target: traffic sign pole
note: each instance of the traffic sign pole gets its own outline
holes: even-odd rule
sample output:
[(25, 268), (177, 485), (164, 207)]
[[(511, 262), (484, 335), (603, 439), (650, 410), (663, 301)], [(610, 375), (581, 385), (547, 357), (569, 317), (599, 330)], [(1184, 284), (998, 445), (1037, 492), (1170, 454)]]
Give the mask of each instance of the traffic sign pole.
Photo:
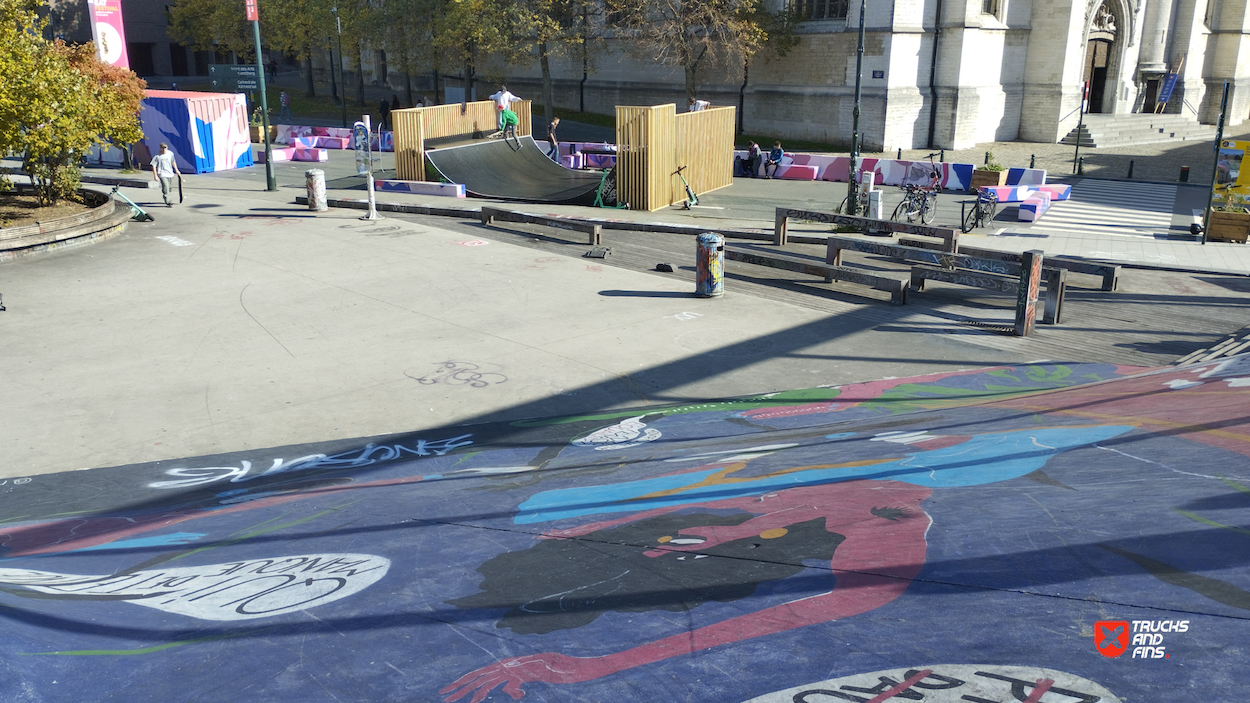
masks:
[(252, 22), (256, 57), (257, 84), (260, 95), (263, 143), (265, 147), (266, 159), (266, 171), (267, 191), (277, 191), (277, 187), (273, 164), (274, 160), (270, 140), (266, 88), (258, 17), (257, 0), (245, 0), (246, 16)]

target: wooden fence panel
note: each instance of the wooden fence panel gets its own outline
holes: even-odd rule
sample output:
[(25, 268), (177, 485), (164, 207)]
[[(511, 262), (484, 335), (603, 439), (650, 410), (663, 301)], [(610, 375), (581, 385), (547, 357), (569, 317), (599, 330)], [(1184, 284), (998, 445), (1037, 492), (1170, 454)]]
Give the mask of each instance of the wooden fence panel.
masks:
[[(476, 101), (467, 104), (455, 103), (447, 105), (402, 109), (391, 112), (395, 121), (394, 139), (397, 178), (401, 180), (425, 180), (424, 140), (482, 133), (488, 134), (497, 131), (498, 117), (493, 101)], [(519, 120), (517, 131), (518, 136), (531, 135), (531, 101), (521, 101), (513, 104)]]
[(617, 107), (617, 171), (618, 199), (630, 203), (631, 209), (654, 211), (672, 204), (670, 183), (674, 170), (676, 130), (675, 125), (676, 107), (674, 103), (651, 107)]
[[(696, 194), (703, 194), (732, 184), (734, 139), (736, 120), (736, 107), (720, 107), (676, 114), (676, 167), (687, 166), (683, 174)], [(670, 179), (671, 189), (670, 204), (685, 201), (686, 195), (680, 179), (675, 176)]]

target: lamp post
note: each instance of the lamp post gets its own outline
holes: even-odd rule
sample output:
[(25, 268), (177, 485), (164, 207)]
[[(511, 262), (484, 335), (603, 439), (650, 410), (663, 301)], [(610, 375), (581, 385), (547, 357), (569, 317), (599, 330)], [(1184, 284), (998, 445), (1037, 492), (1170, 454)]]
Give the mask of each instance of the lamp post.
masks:
[(859, 122), (861, 113), (862, 61), (864, 51), (865, 31), (865, 18), (866, 0), (861, 0), (859, 12), (859, 22), (854, 102), (852, 146), (850, 156), (850, 174), (848, 180), (848, 193), (847, 197), (850, 213), (855, 214), (859, 212), (857, 174), (858, 162), (860, 154), (860, 145)]
[(338, 62), (339, 76), (340, 80), (339, 83), (342, 94), (342, 127), (347, 128), (347, 122), (346, 97), (347, 92), (342, 65), (343, 54), (341, 38), (341, 20), (336, 6), (332, 6), (331, 11), (335, 18), (336, 22), (337, 38), (339, 57)]

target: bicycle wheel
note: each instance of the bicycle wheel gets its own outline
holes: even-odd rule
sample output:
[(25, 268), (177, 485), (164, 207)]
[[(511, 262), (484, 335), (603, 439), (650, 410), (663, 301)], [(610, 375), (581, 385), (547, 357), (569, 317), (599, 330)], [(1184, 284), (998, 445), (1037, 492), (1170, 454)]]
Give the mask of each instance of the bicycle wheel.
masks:
[(908, 216), (910, 212), (908, 209), (909, 205), (908, 199), (906, 198), (897, 205), (892, 214), (890, 220), (897, 222), (901, 222), (903, 217)]
[(837, 213), (842, 214), (850, 214), (846, 212), (849, 198), (844, 198), (840, 205), (838, 206)]
[(989, 226), (995, 218), (998, 203), (997, 199), (989, 201), (987, 208), (987, 212), (982, 220), (983, 226)]
[(980, 214), (981, 203), (977, 201), (965, 214), (961, 229), (963, 233), (969, 233), (978, 223), (978, 215)]
[(926, 194), (921, 204), (920, 211), (920, 217), (922, 222), (927, 225), (932, 223), (936, 214), (937, 198), (935, 194)]

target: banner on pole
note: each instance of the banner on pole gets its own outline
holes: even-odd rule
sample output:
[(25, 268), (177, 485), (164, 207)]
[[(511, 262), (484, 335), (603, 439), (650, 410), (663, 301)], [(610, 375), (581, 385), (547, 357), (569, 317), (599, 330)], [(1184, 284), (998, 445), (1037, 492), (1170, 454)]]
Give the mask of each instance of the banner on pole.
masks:
[(90, 19), (93, 39), (96, 46), (98, 56), (102, 62), (128, 69), (129, 65), (120, 0), (90, 0)]
[(245, 0), (246, 21), (258, 21), (258, 13), (257, 0)]

